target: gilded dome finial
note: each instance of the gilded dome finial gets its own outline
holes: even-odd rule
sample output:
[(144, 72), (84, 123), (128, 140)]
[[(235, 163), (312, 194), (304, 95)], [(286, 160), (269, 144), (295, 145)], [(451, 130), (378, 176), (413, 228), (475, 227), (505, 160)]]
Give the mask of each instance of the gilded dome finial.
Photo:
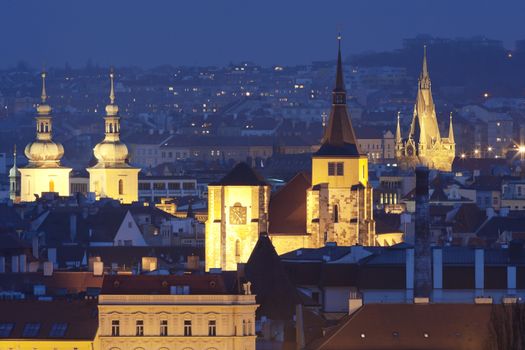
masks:
[(113, 68), (112, 68), (109, 75), (110, 77), (111, 86), (110, 89), (110, 94), (109, 96), (110, 100), (110, 104), (112, 104), (113, 105), (115, 101), (114, 84), (114, 73)]
[(46, 88), (45, 82), (46, 76), (46, 72), (44, 71), (43, 70), (41, 74), (42, 82), (42, 87), (41, 98), (42, 104), (45, 104), (47, 99)]

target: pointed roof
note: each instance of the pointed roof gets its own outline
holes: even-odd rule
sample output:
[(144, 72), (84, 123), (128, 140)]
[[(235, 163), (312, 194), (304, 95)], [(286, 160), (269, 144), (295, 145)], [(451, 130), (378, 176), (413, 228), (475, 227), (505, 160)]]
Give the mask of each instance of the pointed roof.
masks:
[(449, 135), (449, 138), (448, 136), (449, 143), (455, 143), (454, 136), (453, 126), (453, 122), (452, 111), (450, 114)]
[(275, 249), (270, 239), (266, 234), (262, 234), (259, 238), (245, 267), (245, 273), (246, 279), (252, 283), (252, 291), (256, 296), (256, 301), (260, 306), (256, 311), (258, 318), (265, 316), (272, 320), (292, 320), (295, 314), (295, 306), (301, 303), (301, 299), (297, 290), (291, 282)]
[(209, 185), (220, 186), (267, 186), (268, 184), (261, 175), (251, 168), (248, 164), (244, 162), (240, 162), (227, 174), (223, 177), (220, 181), (212, 183)]
[(357, 146), (356, 137), (351, 123), (349, 114), (346, 103), (346, 94), (342, 64), (341, 51), (341, 36), (338, 36), (338, 44), (339, 44), (335, 87), (332, 94), (333, 98), (331, 111), (320, 149), (313, 156), (359, 156), (360, 153)]
[(402, 141), (401, 131), (400, 124), (400, 113), (398, 110), (397, 117), (397, 118), (396, 137), (395, 135), (397, 143), (398, 142)]

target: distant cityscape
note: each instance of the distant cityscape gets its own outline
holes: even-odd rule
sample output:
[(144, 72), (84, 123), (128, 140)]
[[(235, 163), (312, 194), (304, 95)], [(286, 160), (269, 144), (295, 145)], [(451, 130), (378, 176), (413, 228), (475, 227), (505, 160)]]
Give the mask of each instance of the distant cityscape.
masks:
[(351, 44), (338, 35), (333, 60), (297, 66), (261, 66), (254, 62), (240, 62), (221, 67), (102, 67), (89, 61), (85, 67), (30, 67), (22, 62), (0, 74), (0, 350), (24, 349), (195, 350), (316, 349), (521, 349), (523, 327), (525, 284), (525, 39), (506, 49), (501, 41), (479, 37), (451, 39), (420, 35), (403, 41), (398, 50), (343, 56), (344, 46)]

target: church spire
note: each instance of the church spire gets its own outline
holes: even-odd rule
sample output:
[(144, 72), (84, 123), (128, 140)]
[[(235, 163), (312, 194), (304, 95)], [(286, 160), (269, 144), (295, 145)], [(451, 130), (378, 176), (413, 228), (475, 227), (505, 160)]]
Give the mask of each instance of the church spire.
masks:
[(45, 104), (47, 99), (46, 86), (45, 84), (46, 74), (44, 70), (41, 74), (42, 80), (42, 87), (41, 98), (42, 104)]
[(345, 155), (356, 156), (360, 154), (357, 146), (356, 139), (346, 104), (346, 93), (343, 76), (343, 72), (341, 48), (341, 35), (338, 35), (338, 54), (336, 74), (336, 80), (334, 89), (332, 93), (332, 106), (327, 126), (326, 125), (321, 147), (315, 155)]
[(397, 143), (401, 143), (402, 141), (401, 131), (400, 124), (400, 111), (398, 111), (397, 116), (397, 120), (396, 137), (396, 141)]
[(424, 46), (424, 50), (422, 68), (419, 79), (419, 88), (422, 89), (430, 89), (430, 78), (428, 70), (427, 55), (427, 48), (425, 44)]
[(454, 113), (450, 112), (450, 118), (449, 131), (449, 135), (448, 140), (449, 138), (449, 143), (455, 143), (454, 137), (453, 124), (453, 114)]

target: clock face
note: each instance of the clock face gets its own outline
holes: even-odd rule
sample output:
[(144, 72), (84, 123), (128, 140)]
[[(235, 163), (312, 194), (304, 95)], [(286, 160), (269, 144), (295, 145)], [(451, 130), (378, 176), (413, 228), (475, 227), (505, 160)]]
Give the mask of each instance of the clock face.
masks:
[(238, 203), (237, 202), (234, 206), (230, 207), (230, 223), (234, 225), (242, 225), (246, 224), (247, 210), (247, 208), (242, 206)]

